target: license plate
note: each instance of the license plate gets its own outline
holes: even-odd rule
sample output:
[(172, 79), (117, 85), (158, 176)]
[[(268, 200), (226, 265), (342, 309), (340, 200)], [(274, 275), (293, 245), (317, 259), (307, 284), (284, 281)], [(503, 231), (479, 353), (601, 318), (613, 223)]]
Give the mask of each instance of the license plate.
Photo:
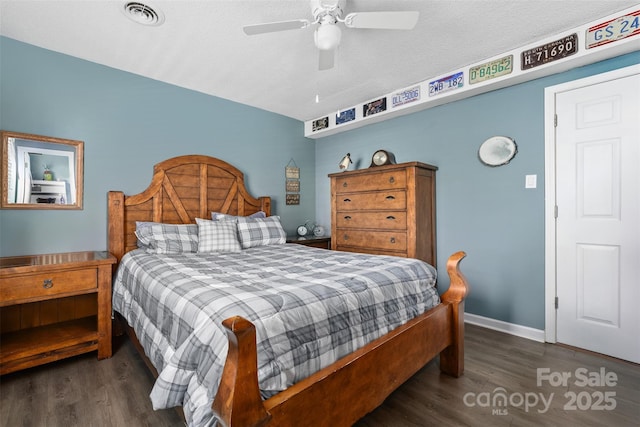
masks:
[(526, 70), (558, 60), (565, 58), (578, 52), (578, 42), (577, 33), (575, 33), (567, 37), (521, 52), (521, 69)]
[(402, 92), (397, 93), (392, 96), (392, 107), (396, 107), (402, 105), (419, 100), (420, 98), (420, 86), (416, 86), (406, 90)]
[(355, 120), (355, 108), (352, 108), (348, 110), (345, 110), (336, 115), (336, 124), (342, 124), (350, 121)]
[(610, 43), (632, 36), (640, 34), (640, 10), (629, 15), (623, 16), (600, 24), (589, 28), (586, 32), (586, 48), (588, 49)]
[(513, 70), (513, 54), (499, 59), (492, 61), (470, 68), (469, 73), (469, 84), (474, 84), (494, 78), (510, 74)]
[(454, 90), (462, 88), (464, 83), (463, 72), (460, 72), (429, 83), (429, 95), (430, 97), (438, 95)]

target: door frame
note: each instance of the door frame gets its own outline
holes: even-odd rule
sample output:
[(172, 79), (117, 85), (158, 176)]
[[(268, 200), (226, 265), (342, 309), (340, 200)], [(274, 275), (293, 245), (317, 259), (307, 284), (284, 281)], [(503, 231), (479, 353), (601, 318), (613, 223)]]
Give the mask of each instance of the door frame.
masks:
[(555, 100), (558, 93), (569, 91), (629, 76), (640, 73), (640, 64), (638, 64), (545, 88), (544, 105), (545, 151), (545, 206), (544, 210), (545, 224), (545, 341), (555, 343), (557, 338), (557, 321), (555, 303), (557, 282), (556, 267), (557, 256), (555, 207), (556, 205), (556, 164), (555, 147), (556, 143), (555, 122), (556, 107)]

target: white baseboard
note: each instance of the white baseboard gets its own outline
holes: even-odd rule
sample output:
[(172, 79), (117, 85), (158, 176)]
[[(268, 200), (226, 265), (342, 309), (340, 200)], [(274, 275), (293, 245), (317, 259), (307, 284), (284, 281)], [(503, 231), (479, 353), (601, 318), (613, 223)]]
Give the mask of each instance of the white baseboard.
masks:
[(544, 330), (540, 330), (529, 327), (523, 326), (502, 321), (481, 316), (469, 313), (465, 313), (465, 323), (467, 323), (479, 326), (517, 336), (540, 342), (545, 342), (545, 334)]

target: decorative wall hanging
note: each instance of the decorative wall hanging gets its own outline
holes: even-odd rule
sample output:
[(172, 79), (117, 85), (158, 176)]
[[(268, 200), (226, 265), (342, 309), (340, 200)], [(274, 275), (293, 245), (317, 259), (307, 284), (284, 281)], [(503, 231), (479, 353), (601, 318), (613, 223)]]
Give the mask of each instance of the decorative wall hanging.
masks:
[(300, 170), (297, 166), (295, 162), (292, 158), (289, 162), (285, 168), (285, 177), (286, 203), (288, 205), (300, 205), (300, 193), (299, 195), (300, 187)]
[(363, 105), (363, 117), (365, 117), (382, 112), (386, 110), (386, 96), (375, 101), (373, 101)]
[(289, 193), (298, 193), (300, 190), (300, 184), (298, 180), (287, 180), (286, 183), (286, 192)]
[(478, 151), (478, 155), (481, 162), (488, 166), (495, 167), (507, 164), (517, 154), (517, 146), (515, 142), (512, 138), (503, 136), (493, 136), (482, 143)]
[(315, 120), (312, 125), (312, 131), (316, 131), (328, 128), (329, 124), (329, 120), (328, 116), (323, 118)]

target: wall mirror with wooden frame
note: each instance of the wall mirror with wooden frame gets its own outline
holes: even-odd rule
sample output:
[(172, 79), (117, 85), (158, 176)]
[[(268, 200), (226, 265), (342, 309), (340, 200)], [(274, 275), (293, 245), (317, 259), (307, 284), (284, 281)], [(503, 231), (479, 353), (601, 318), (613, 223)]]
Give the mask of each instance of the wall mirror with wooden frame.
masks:
[(7, 131), (0, 131), (2, 146), (1, 170), (2, 188), (1, 208), (6, 209), (83, 209), (83, 152), (84, 142), (66, 139)]

